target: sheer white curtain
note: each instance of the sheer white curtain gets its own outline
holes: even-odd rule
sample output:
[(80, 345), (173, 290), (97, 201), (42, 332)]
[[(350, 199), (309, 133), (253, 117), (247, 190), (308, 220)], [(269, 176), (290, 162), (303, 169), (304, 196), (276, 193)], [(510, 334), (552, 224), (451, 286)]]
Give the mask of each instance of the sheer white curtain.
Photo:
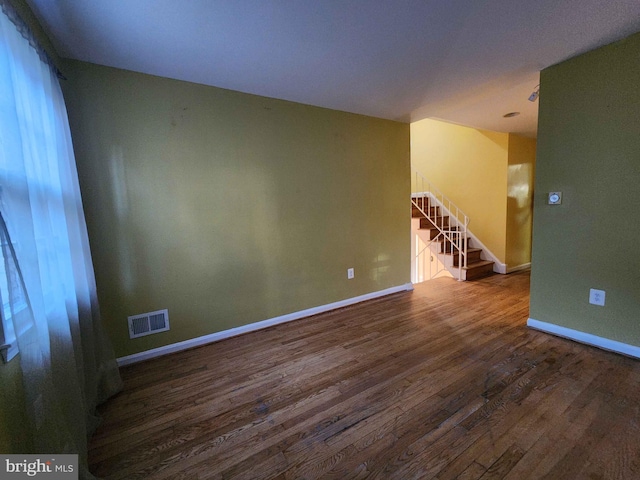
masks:
[[(30, 428), (37, 453), (80, 453), (81, 465), (86, 468), (87, 436), (96, 426), (95, 406), (119, 390), (121, 383), (113, 353), (101, 326), (88, 241), (66, 111), (61, 90), (54, 70), (44, 61), (29, 33), (5, 1), (0, 0), (0, 141), (0, 235), (3, 244), (4, 276), (4, 318), (10, 317), (20, 353), (19, 358), (24, 381), (27, 411), (31, 420)], [(7, 330), (7, 340), (11, 341), (11, 332)], [(89, 477), (87, 470), (80, 477)]]

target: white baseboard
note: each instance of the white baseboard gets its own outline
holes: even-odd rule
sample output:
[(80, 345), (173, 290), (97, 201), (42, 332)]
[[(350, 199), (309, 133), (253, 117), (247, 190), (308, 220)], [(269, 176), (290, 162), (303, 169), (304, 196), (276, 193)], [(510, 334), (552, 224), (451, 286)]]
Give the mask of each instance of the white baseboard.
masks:
[[(494, 261), (494, 265), (493, 269), (494, 273), (498, 273), (504, 275), (508, 273), (507, 265), (503, 263), (496, 260), (497, 257), (496, 257), (489, 252), (491, 254), (487, 255), (491, 258), (487, 259), (490, 260)], [(477, 246), (477, 248), (482, 248), (481, 246)], [(476, 241), (475, 243), (481, 243), (477, 241)], [(483, 253), (485, 249), (483, 247)]]
[(332, 303), (276, 317), (223, 331), (214, 333), (134, 354), (117, 358), (118, 365), (123, 366), (143, 361), (229, 338), (242, 334), (258, 330), (336, 309), (399, 292), (414, 290), (411, 282), (403, 285), (382, 290)]
[(513, 267), (511, 267), (507, 268), (506, 273), (514, 273), (514, 272), (526, 270), (531, 268), (531, 262), (523, 264)]
[(635, 358), (640, 358), (640, 347), (605, 338), (553, 324), (529, 318), (526, 325), (531, 328), (593, 346), (606, 350), (618, 353)]

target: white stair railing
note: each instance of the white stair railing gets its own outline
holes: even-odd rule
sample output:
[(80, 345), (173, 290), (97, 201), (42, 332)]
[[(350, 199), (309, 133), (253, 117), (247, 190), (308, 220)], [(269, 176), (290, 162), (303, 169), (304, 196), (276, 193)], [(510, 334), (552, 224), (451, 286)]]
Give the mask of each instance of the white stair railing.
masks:
[(467, 267), (467, 255), (468, 241), (467, 236), (469, 221), (469, 217), (444, 194), (412, 166), (412, 203), (433, 225), (438, 230), (438, 234), (431, 241), (442, 243), (442, 253), (458, 256), (458, 280), (462, 280), (462, 270)]

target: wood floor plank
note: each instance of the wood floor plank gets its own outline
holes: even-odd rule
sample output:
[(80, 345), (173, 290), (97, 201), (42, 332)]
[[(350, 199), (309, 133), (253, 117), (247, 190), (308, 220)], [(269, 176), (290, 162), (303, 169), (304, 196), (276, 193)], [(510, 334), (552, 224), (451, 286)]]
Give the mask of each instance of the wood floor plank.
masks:
[(636, 443), (640, 433), (640, 362), (635, 360), (527, 329), (529, 276), (527, 271), (509, 275), (496, 275), (472, 283), (443, 278), (417, 285), (413, 292), (399, 293), (123, 368), (124, 391), (99, 409), (104, 420), (90, 444), (90, 470), (106, 479), (313, 479), (405, 479), (422, 478), (452, 479), (601, 478), (619, 479), (640, 478), (640, 453)]

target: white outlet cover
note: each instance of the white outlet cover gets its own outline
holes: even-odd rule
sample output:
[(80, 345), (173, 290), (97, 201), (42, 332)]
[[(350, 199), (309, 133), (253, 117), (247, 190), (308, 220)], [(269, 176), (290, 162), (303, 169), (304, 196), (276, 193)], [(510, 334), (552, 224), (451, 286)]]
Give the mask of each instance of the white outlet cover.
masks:
[(347, 271), (347, 278), (349, 279), (353, 279), (354, 277), (354, 268), (349, 268)]
[(589, 302), (591, 304), (600, 306), (604, 306), (605, 304), (605, 291), (596, 289), (590, 289)]

